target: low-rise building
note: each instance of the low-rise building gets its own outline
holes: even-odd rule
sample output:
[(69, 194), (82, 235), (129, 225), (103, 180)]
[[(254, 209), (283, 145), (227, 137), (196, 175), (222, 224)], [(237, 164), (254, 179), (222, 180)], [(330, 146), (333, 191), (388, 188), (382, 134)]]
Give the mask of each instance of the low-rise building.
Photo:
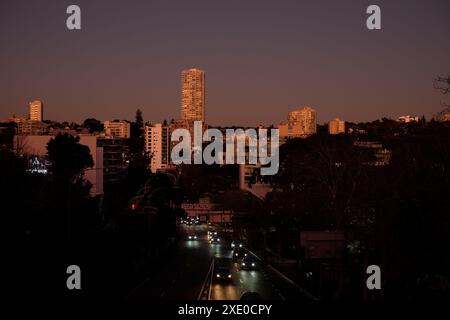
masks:
[(296, 110), (289, 112), (288, 116), (286, 121), (281, 122), (278, 126), (279, 131), (280, 139), (299, 138), (304, 138), (316, 133), (317, 127), (317, 111), (309, 107), (304, 107), (304, 108)]
[(328, 130), (329, 134), (333, 135), (345, 133), (345, 121), (338, 119), (340, 118), (336, 118), (328, 122)]
[(120, 180), (126, 176), (127, 170), (129, 162), (129, 148), (126, 142), (126, 139), (118, 138), (101, 137), (97, 137), (97, 146), (103, 149), (103, 163), (103, 176), (105, 188), (107, 188), (112, 184)]
[(124, 139), (130, 138), (130, 123), (127, 121), (121, 121), (116, 120), (112, 121), (104, 121), (104, 128), (105, 134), (107, 137), (118, 138), (126, 138)]
[(17, 124), (17, 134), (22, 135), (40, 135), (44, 133), (45, 129), (45, 125), (40, 121), (27, 119), (23, 117), (13, 117), (6, 120), (9, 122), (13, 122)]
[(405, 123), (414, 122), (419, 122), (419, 117), (417, 116), (408, 115), (405, 115), (398, 117), (398, 121), (401, 122)]
[(389, 150), (383, 147), (383, 146), (380, 142), (372, 141), (364, 141), (358, 140), (353, 142), (353, 145), (357, 147), (365, 148), (371, 150), (373, 150), (373, 155), (374, 159), (370, 161), (366, 161), (368, 162), (365, 164), (376, 166), (384, 166), (389, 165), (391, 158), (392, 153), (391, 150)]

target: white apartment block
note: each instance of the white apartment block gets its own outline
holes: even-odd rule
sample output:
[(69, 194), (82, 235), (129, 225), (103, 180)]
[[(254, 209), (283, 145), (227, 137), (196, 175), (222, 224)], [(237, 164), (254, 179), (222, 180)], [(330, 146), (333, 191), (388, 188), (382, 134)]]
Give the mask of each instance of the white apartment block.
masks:
[(150, 168), (153, 173), (156, 173), (158, 169), (160, 169), (168, 167), (170, 163), (170, 154), (171, 150), (170, 145), (171, 145), (170, 140), (171, 131), (169, 126), (166, 126), (160, 123), (150, 125), (145, 125), (145, 146), (146, 152), (151, 156), (150, 164)]

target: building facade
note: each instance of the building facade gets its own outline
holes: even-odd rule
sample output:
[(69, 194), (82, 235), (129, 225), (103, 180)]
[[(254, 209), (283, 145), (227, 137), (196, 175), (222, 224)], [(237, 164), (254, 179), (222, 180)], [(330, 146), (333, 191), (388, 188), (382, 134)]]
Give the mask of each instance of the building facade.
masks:
[(289, 112), (287, 120), (282, 122), (278, 126), (280, 137), (284, 139), (289, 138), (296, 138), (307, 137), (311, 135), (316, 133), (317, 123), (317, 112), (313, 109), (309, 107), (304, 107), (304, 108), (296, 110)]
[(408, 115), (404, 115), (399, 117), (398, 116), (398, 121), (401, 122), (405, 123), (414, 122), (419, 122), (419, 116)]
[(125, 177), (128, 168), (129, 158), (129, 148), (127, 144), (125, 139), (121, 138), (97, 137), (97, 146), (102, 149), (102, 165), (104, 185), (105, 189), (106, 189), (111, 185)]
[(365, 162), (366, 165), (377, 166), (386, 166), (390, 164), (391, 157), (392, 155), (392, 151), (384, 147), (381, 142), (375, 141), (371, 141), (357, 140), (353, 142), (353, 146), (366, 149), (372, 151), (372, 159)]
[(29, 103), (29, 119), (33, 121), (42, 121), (43, 119), (43, 103), (39, 100), (34, 100)]
[(328, 130), (329, 134), (333, 135), (345, 133), (345, 121), (338, 119), (340, 118), (336, 118), (328, 122)]
[(107, 137), (118, 138), (123, 138), (125, 139), (130, 138), (130, 123), (126, 121), (104, 121), (104, 128), (105, 134)]
[(181, 115), (181, 119), (190, 123), (194, 121), (205, 121), (205, 72), (198, 69), (193, 68), (186, 70), (182, 71), (181, 77), (182, 87)]
[(170, 126), (165, 125), (158, 123), (159, 124), (147, 125), (145, 127), (145, 151), (149, 154), (151, 158), (150, 163), (150, 170), (154, 173), (158, 170), (163, 168), (167, 168), (170, 164), (171, 140), (171, 131)]
[(38, 135), (42, 134), (45, 130), (45, 126), (44, 125), (41, 121), (33, 120), (28, 119), (20, 117), (14, 117), (8, 119), (8, 122), (12, 122), (16, 123), (17, 127), (17, 134), (22, 135)]

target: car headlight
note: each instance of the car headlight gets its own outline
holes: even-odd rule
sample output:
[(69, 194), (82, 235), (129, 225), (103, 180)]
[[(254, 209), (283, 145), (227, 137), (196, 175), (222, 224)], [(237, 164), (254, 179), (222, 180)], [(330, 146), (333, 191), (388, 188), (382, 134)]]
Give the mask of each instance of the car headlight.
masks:
[(217, 241), (220, 241), (219, 237), (218, 239), (217, 237)]
[(255, 263), (250, 264), (254, 267), (255, 265)]
[(219, 278), (220, 276), (220, 274), (217, 274), (216, 277)]
[(235, 256), (238, 256), (238, 253), (236, 253)]
[(242, 248), (242, 244), (241, 244), (238, 246)]
[(191, 239), (191, 236), (187, 237), (190, 239)]
[(197, 239), (197, 236), (194, 236), (194, 239)]
[(228, 278), (231, 278), (231, 274), (230, 275), (229, 273)]
[(247, 256), (246, 252), (244, 255), (245, 256)]
[(245, 266), (247, 264), (243, 263), (242, 262), (242, 266)]

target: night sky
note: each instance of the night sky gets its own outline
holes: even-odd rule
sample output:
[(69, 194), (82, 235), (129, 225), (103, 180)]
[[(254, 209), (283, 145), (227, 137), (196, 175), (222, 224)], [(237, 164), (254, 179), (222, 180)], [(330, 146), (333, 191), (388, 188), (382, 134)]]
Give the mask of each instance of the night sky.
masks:
[[(449, 100), (433, 88), (433, 78), (450, 73), (450, 0), (352, 1), (320, 0), (302, 1), (222, 0), (142, 1), (108, 0), (82, 1), (0, 0), (0, 118), (28, 113), (28, 101), (39, 98), (44, 102), (46, 119), (80, 122), (89, 117), (100, 119), (133, 119), (136, 108), (143, 109), (144, 120), (155, 122), (179, 117), (181, 89), (180, 74), (183, 69), (194, 67), (206, 70), (206, 121), (213, 125), (249, 125), (277, 123), (285, 119), (288, 111), (306, 105), (317, 109), (320, 123), (338, 117), (351, 121), (365, 121), (405, 114), (432, 115), (442, 109), (441, 103)], [(69, 31), (66, 27), (66, 7), (71, 4), (80, 5), (82, 13), (82, 31)], [(366, 7), (371, 4), (380, 5), (382, 12), (382, 31), (366, 30)]]

